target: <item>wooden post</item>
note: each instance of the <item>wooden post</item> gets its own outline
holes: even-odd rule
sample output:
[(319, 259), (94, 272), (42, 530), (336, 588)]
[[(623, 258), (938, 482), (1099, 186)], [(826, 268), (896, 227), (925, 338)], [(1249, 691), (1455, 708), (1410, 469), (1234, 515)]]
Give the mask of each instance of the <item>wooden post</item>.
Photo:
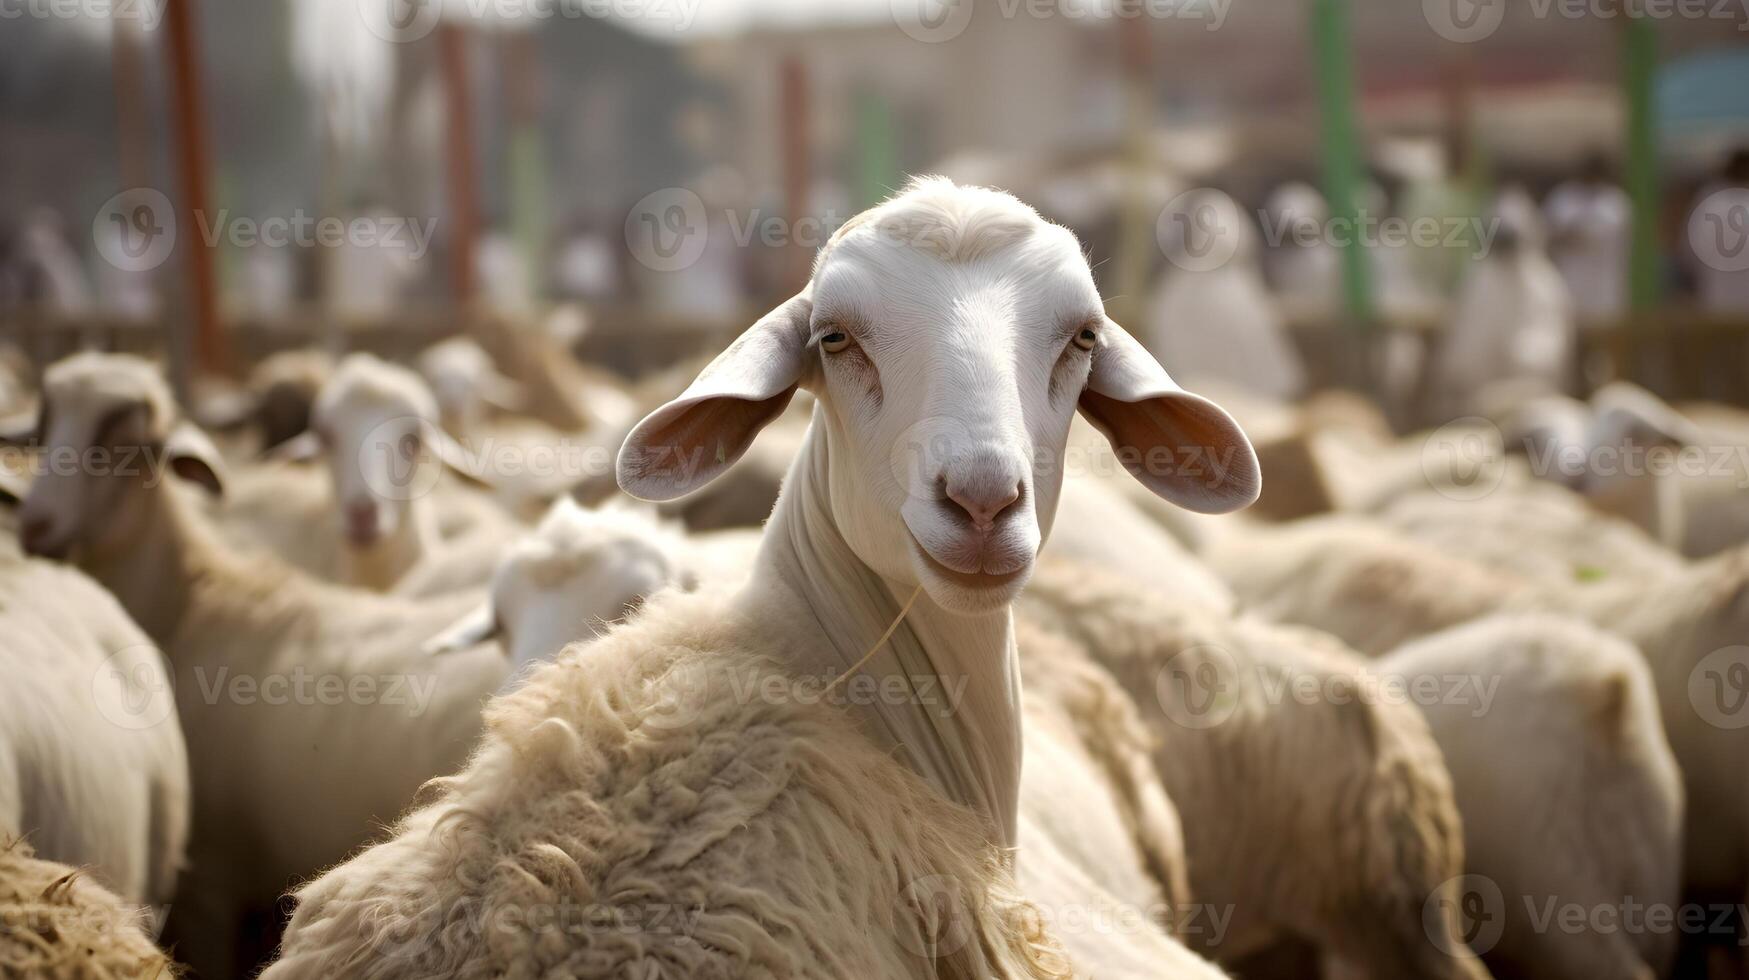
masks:
[(474, 297), (474, 265), (478, 219), (477, 178), (467, 55), (467, 37), (462, 28), (451, 21), (438, 26), (439, 65), (448, 111), (445, 149), (449, 208), (450, 271), (453, 298), (465, 317)]
[(177, 218), (181, 244), (187, 263), (189, 296), (194, 325), (192, 352), (186, 342), (171, 343), (174, 376), (178, 371), (177, 358), (183, 359), (181, 384), (186, 384), (187, 359), (192, 354), (193, 364), (206, 371), (225, 374), (232, 365), (228, 339), (220, 322), (214, 257), (200, 230), (207, 211), (210, 162), (193, 0), (166, 0), (164, 15), (169, 59), (170, 85), (179, 168)]
[(1622, 73), (1627, 123), (1624, 176), (1632, 214), (1628, 277), (1630, 306), (1637, 314), (1654, 308), (1661, 298), (1660, 263), (1658, 236), (1659, 196), (1656, 106), (1654, 88), (1657, 66), (1657, 38), (1652, 20), (1630, 9), (1623, 21)]
[(150, 140), (146, 124), (144, 54), (137, 29), (132, 23), (120, 18), (111, 18), (112, 85), (115, 98), (119, 185), (122, 190), (148, 186), (150, 169)]
[[(784, 57), (780, 67), (779, 101), (783, 178), (786, 213), (792, 232), (808, 214), (811, 177), (808, 79), (806, 66), (798, 55), (791, 54)], [(788, 247), (789, 256), (785, 264), (786, 294), (800, 289), (807, 279), (812, 256), (809, 251), (796, 243), (792, 233)]]
[(500, 47), (507, 117), (510, 121), (508, 155), (509, 191), (511, 228), (527, 279), (524, 285), (530, 298), (538, 304), (544, 279), (550, 212), (546, 163), (540, 122), (543, 93), (537, 33), (533, 30), (508, 31)]
[(1346, 0), (1313, 0), (1313, 35), (1323, 129), (1323, 158), (1330, 215), (1355, 233), (1337, 244), (1342, 258), (1343, 295), (1351, 327), (1360, 330), (1370, 325), (1373, 315), (1370, 276), (1366, 252), (1358, 240), (1358, 191), (1362, 181), (1361, 160), (1355, 108), (1355, 94)]

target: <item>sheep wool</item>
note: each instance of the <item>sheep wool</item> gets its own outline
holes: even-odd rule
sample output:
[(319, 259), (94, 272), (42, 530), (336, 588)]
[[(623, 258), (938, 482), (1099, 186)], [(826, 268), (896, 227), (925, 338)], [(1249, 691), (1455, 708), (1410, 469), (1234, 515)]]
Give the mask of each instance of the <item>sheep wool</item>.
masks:
[(152, 943), (141, 911), (130, 908), (81, 870), (36, 858), (28, 844), (18, 839), (0, 840), (0, 975), (37, 980), (171, 980), (178, 974), (168, 957)]

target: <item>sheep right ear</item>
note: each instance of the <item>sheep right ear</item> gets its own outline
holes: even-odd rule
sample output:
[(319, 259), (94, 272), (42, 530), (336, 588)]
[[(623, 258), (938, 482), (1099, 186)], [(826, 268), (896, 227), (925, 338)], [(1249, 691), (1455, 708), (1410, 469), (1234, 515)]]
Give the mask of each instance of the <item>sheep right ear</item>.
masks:
[(783, 412), (803, 376), (811, 310), (811, 294), (806, 288), (756, 322), (711, 363), (680, 396), (647, 416), (630, 431), (616, 460), (619, 485), (631, 496), (653, 501), (673, 500), (711, 482), (744, 454), (759, 431)]

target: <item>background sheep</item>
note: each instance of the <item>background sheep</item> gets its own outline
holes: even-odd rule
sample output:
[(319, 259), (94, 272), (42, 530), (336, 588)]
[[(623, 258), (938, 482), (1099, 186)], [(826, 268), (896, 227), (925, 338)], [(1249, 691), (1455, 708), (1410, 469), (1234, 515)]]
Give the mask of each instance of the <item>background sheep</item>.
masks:
[(1491, 617), (1407, 644), (1377, 664), (1379, 671), (1410, 686), (1431, 682), (1446, 693), (1453, 679), (1472, 679), (1478, 690), (1465, 695), (1417, 699), (1449, 768), (1464, 827), (1466, 873), (1491, 881), (1505, 901), (1487, 914), (1502, 917), (1483, 956), (1499, 976), (1549, 978), (1648, 978), (1668, 975), (1677, 948), (1675, 929), (1646, 927), (1652, 920), (1602, 928), (1550, 928), (1548, 914), (1561, 908), (1616, 909), (1626, 921), (1634, 909), (1675, 910), (1680, 902), (1682, 795), (1680, 776), (1664, 734), (1650, 672), (1632, 645), (1580, 621), (1537, 614)]
[[(1022, 616), (1073, 639), (1106, 667), (1142, 710), (1159, 742), (1155, 765), (1182, 814), (1191, 890), (1199, 908), (1232, 909), (1232, 921), (1223, 934), (1190, 933), (1191, 946), (1231, 964), (1280, 939), (1299, 935), (1367, 977), (1483, 977), (1488, 974), (1463, 946), (1456, 919), (1432, 912), (1462, 868), (1462, 834), (1449, 780), (1425, 723), (1410, 706), (1371, 702), (1353, 678), (1356, 660), (1328, 637), (1224, 617), (1084, 566), (1046, 562), (1022, 603)], [(1347, 696), (1295, 699), (1293, 686), (1308, 680)]]
[(0, 711), (0, 835), (28, 838), (44, 859), (83, 867), (130, 903), (168, 904), (182, 865), (189, 827), (190, 794), (186, 752), (163, 657), (110, 595), (77, 571), (19, 555), (9, 540), (0, 546)]
[[(461, 602), (422, 604), (321, 584), (257, 556), (234, 555), (219, 542), (184, 485), (159, 473), (119, 468), (91, 473), (49, 469), (37, 478), (21, 510), (24, 544), (34, 553), (71, 557), (115, 595), (166, 654), (173, 670), (178, 712), (189, 743), (194, 809), (189, 865), (170, 925), (191, 966), (216, 977), (247, 967), (233, 961), (236, 918), (252, 905), (270, 906), (290, 882), (340, 858), (401, 811), (424, 780), (459, 766), (478, 734), (480, 702), (502, 682), (506, 667), (497, 649), (481, 649), (435, 661), (421, 653), (421, 644), (466, 608)], [(181, 422), (163, 380), (149, 364), (129, 357), (87, 354), (55, 364), (44, 378), (49, 447), (139, 455), (219, 489), (218, 463), (194, 429)]]
[(153, 944), (146, 918), (140, 910), (131, 908), (81, 870), (35, 857), (29, 845), (21, 840), (0, 838), (0, 974), (36, 980), (169, 980), (177, 974), (168, 957)]

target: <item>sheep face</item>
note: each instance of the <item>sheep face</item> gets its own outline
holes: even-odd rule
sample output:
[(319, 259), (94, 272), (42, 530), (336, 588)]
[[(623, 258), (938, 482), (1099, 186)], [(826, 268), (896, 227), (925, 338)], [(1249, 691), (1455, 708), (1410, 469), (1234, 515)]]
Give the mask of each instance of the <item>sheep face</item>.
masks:
[(27, 553), (63, 559), (76, 552), (82, 557), (112, 553), (129, 543), (150, 517), (145, 495), (171, 473), (198, 482), (216, 493), (222, 488), (217, 453), (202, 433), (181, 421), (169, 389), (155, 367), (140, 358), (81, 353), (52, 366), (45, 375), (38, 438), (44, 453), (20, 513), (20, 539)]
[(1256, 460), (1238, 427), (1214, 404), (1181, 391), (1137, 343), (1105, 315), (1088, 265), (1074, 236), (1005, 194), (928, 178), (842, 227), (821, 253), (809, 285), (738, 339), (680, 398), (656, 411), (631, 432), (619, 459), (621, 486), (646, 499), (671, 499), (707, 482), (742, 454), (759, 428), (780, 413), (797, 385), (817, 396), (813, 439), (827, 462), (826, 506), (849, 546), (872, 570), (897, 583), (918, 583), (944, 608), (973, 613), (1006, 604), (1022, 586), (1054, 516), (1069, 425), (1077, 406), (1108, 436), (1128, 469), (1157, 493), (1198, 510), (1230, 510), (1256, 498)]
[(344, 360), (311, 409), (311, 428), (328, 468), (348, 545), (365, 549), (395, 535), (412, 521), (414, 501), (434, 484), (439, 463), (428, 453), (437, 430), (435, 401), (423, 382), (412, 372), (368, 355), (355, 354)]

